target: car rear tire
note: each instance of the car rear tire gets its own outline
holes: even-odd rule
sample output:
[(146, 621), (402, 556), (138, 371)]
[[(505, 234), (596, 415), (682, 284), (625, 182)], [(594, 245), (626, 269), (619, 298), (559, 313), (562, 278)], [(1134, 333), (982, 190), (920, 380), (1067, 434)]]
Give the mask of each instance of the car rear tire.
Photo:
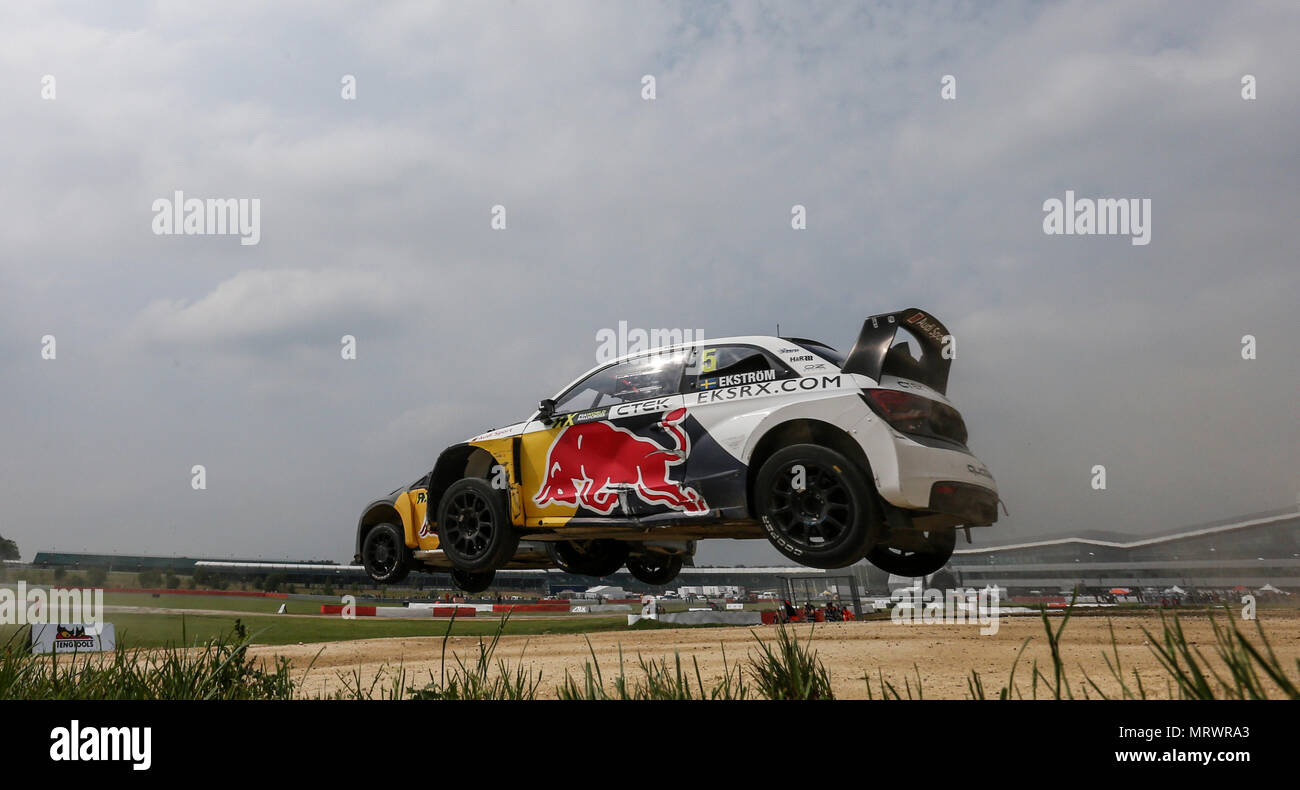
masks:
[(487, 590), (494, 580), (495, 574), (494, 570), (482, 572), (467, 572), (453, 567), (451, 571), (451, 577), (454, 585), (460, 590), (467, 593), (478, 593)]
[(373, 527), (367, 534), (363, 542), (362, 555), (363, 566), (368, 576), (378, 584), (396, 584), (404, 580), (411, 570), (412, 560), (411, 552), (405, 544), (405, 536), (400, 528), (390, 523), (381, 523)]
[(628, 558), (628, 545), (622, 541), (596, 539), (584, 541), (561, 541), (550, 543), (547, 548), (548, 554), (555, 565), (565, 572), (581, 575), (603, 578), (617, 572)]
[(923, 531), (923, 544), (920, 548), (912, 547), (905, 549), (883, 543), (872, 547), (866, 557), (873, 565), (893, 575), (912, 578), (923, 577), (938, 572), (948, 563), (954, 551), (956, 542), (956, 530), (952, 528)]
[(444, 494), (438, 508), (437, 530), (439, 537), (439, 547), (458, 570), (475, 573), (494, 571), (510, 561), (518, 547), (520, 535), (512, 523), (503, 492), (495, 488), (486, 480), (475, 478), (465, 478), (451, 485)]
[[(754, 498), (755, 511), (774, 547), (785, 556), (805, 566), (826, 569), (846, 567), (860, 560), (875, 543), (882, 527), (874, 491), (864, 474), (840, 453), (820, 445), (798, 444), (778, 450), (761, 467), (755, 481)], [(803, 467), (803, 489), (795, 491), (796, 467)]]
[(684, 558), (679, 555), (671, 555), (656, 553), (647, 553), (628, 557), (626, 564), (629, 572), (637, 579), (647, 584), (659, 586), (667, 584), (677, 577), (684, 563)]

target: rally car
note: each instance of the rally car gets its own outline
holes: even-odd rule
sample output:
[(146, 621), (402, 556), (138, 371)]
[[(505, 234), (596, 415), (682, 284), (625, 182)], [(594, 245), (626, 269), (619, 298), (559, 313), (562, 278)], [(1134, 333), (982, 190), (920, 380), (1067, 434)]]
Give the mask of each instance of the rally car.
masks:
[(952, 337), (938, 319), (916, 308), (869, 317), (848, 355), (813, 340), (764, 335), (694, 342), (621, 357), (585, 373), (519, 423), (485, 433), (445, 449), (428, 475), (366, 508), (357, 527), (357, 559), (376, 582), (396, 583), (416, 565), (453, 569), (457, 584), (482, 590), (501, 567), (551, 567), (601, 578), (625, 566), (636, 578), (651, 584), (666, 584), (676, 576), (699, 540), (765, 538), (789, 560), (814, 568), (840, 568), (865, 559), (891, 574), (913, 577), (930, 574), (948, 563), (959, 529), (991, 525), (997, 521), (999, 498), (993, 475), (968, 449), (964, 419), (946, 398)]

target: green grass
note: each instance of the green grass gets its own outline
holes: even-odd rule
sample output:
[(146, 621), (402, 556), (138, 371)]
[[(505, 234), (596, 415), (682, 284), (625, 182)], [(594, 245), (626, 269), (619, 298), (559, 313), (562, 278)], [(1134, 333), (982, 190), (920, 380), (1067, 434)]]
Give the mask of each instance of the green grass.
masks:
[(795, 632), (778, 624), (777, 638), (773, 644), (758, 639), (761, 652), (759, 658), (751, 659), (750, 674), (758, 688), (760, 695), (768, 699), (799, 700), (834, 699), (828, 672), (811, 646), (815, 625), (804, 643), (800, 643)]
[(54, 700), (129, 699), (226, 699), (293, 699), (296, 688), (288, 660), (256, 661), (247, 657), (248, 635), (238, 620), (233, 627), (192, 651), (174, 649), (142, 653), (131, 651), (120, 645), (114, 653), (77, 655), (61, 657), (33, 655), (20, 648), (24, 632), (0, 643), (0, 699)]
[(722, 680), (705, 689), (697, 660), (693, 657), (689, 666), (684, 666), (679, 652), (675, 653), (671, 666), (667, 658), (655, 659), (638, 655), (637, 660), (640, 676), (627, 676), (625, 658), (620, 647), (618, 672), (607, 684), (602, 670), (588, 639), (588, 645), (592, 658), (585, 664), (583, 672), (576, 678), (566, 671), (562, 684), (554, 690), (560, 700), (677, 700), (706, 699), (737, 700), (747, 698), (750, 694), (741, 664), (728, 664), (724, 645), (722, 651), (724, 674)]
[[(142, 607), (180, 609), (201, 609), (272, 614), (276, 612), (281, 604), (287, 604), (288, 612), (294, 614), (320, 614), (320, 604), (326, 601), (236, 596), (161, 594), (156, 598), (147, 593), (104, 593), (105, 606)], [(14, 583), (0, 583), (0, 587), (16, 589)]]
[[(1074, 608), (1072, 603), (1054, 625), (1045, 608), (1040, 611), (1050, 659), (1048, 666), (1040, 666), (1036, 658), (1026, 670), (1029, 679), (1017, 681), (1023, 655), (1032, 637), (1022, 643), (1009, 671), (1007, 683), (992, 695), (978, 672), (973, 669), (968, 676), (968, 697), (975, 699), (1150, 699), (1155, 689), (1163, 688), (1165, 698), (1178, 699), (1261, 699), (1279, 698), (1300, 700), (1300, 683), (1292, 674), (1300, 675), (1300, 657), (1291, 667), (1277, 657), (1259, 619), (1255, 619), (1253, 629), (1234, 618), (1230, 606), (1224, 605), (1221, 611), (1226, 622), (1221, 624), (1212, 608), (1209, 613), (1214, 639), (1211, 659), (1201, 647), (1185, 635), (1178, 612), (1160, 613), (1161, 627), (1157, 633), (1142, 627), (1149, 648), (1160, 664), (1161, 674), (1143, 679), (1136, 669), (1126, 673), (1121, 661), (1118, 641), (1111, 625), (1111, 645), (1102, 654), (1116, 688), (1105, 689), (1081, 668), (1082, 682), (1071, 683), (1060, 644)], [(884, 699), (903, 699), (903, 693), (878, 673), (876, 690)], [(922, 699), (921, 678), (917, 672), (914, 697), (909, 678), (904, 687), (907, 699)], [(869, 698), (874, 696), (871, 677), (864, 673)]]
[(235, 596), (174, 595), (162, 594), (157, 598), (145, 593), (105, 593), (104, 602), (106, 606), (122, 606), (179, 609), (199, 609), (274, 614), (282, 604), (287, 604), (287, 612), (291, 614), (320, 614), (320, 606), (327, 601)]
[[(443, 637), (449, 621), (445, 619), (385, 619), (369, 617), (345, 620), (340, 617), (305, 618), (254, 615), (241, 617), (254, 644), (277, 645), (388, 637)], [(233, 617), (218, 615), (203, 615), (120, 613), (106, 613), (106, 621), (114, 624), (118, 641), (133, 647), (160, 647), (172, 644), (192, 644), (214, 638), (230, 629)], [(508, 621), (506, 635), (561, 634), (627, 630), (626, 616), (559, 619), (523, 619)], [(492, 635), (497, 627), (497, 618), (461, 618), (455, 622), (452, 636)], [(0, 626), (0, 643), (6, 641), (19, 626)]]

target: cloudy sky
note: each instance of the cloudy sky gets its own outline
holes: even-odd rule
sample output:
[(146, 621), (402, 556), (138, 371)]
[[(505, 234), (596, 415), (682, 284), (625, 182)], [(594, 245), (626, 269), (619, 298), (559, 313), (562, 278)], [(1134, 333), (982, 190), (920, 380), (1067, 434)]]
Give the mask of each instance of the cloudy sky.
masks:
[[(976, 538), (987, 541), (1095, 529), (1147, 532), (1295, 504), (1300, 482), (1297, 220), (1300, 215), (1300, 8), (1293, 3), (772, 3), (104, 3), (6, 4), (0, 24), (0, 531), (23, 549), (348, 560), (360, 507), (428, 469), (443, 445), (516, 419), (594, 362), (598, 331), (619, 326), (701, 329), (710, 336), (782, 331), (849, 347), (865, 315), (918, 305), (941, 317), (959, 340), (949, 393), (969, 422), (972, 448), (996, 475), (1012, 515)], [(1043, 202), (1071, 190), (1080, 196), (1151, 199), (1152, 241), (1043, 234)], [(152, 203), (178, 190), (191, 197), (260, 198), (261, 243), (243, 246), (235, 236), (154, 235)], [(778, 557), (764, 542), (705, 543), (699, 562), (752, 563)], [(342, 335), (356, 336), (358, 359), (340, 359)], [(791, 229), (792, 205), (807, 206), (807, 230)], [(191, 489), (192, 465), (207, 467), (207, 490)], [(1091, 489), (1093, 465), (1107, 466), (1107, 490)], [(507, 230), (490, 228), (492, 206), (506, 207)], [(1257, 360), (1241, 358), (1244, 334), (1256, 336)], [(356, 100), (341, 98), (343, 75), (356, 76)], [(956, 99), (940, 98), (943, 75), (955, 77)], [(42, 359), (43, 336), (56, 337), (57, 359)], [(656, 99), (642, 99), (642, 76), (655, 76)], [(1254, 75), (1258, 98), (1242, 99), (1245, 74)]]

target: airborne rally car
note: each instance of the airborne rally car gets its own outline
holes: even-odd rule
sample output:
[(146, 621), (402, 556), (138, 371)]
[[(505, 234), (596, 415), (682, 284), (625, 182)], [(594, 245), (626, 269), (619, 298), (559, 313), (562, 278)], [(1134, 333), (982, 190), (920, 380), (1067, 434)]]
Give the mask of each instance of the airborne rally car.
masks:
[(841, 568), (865, 558), (888, 573), (912, 577), (930, 574), (946, 564), (954, 549), (956, 528), (992, 525), (997, 519), (998, 494), (992, 474), (968, 449), (965, 421), (945, 397), (951, 357), (943, 351), (951, 336), (938, 320), (917, 308), (868, 318), (847, 356), (818, 341), (759, 336), (700, 341), (617, 358), (586, 373), (554, 397), (543, 400), (528, 419), (446, 448), (425, 477), (366, 507), (357, 527), (357, 556), (374, 581), (398, 582), (417, 564), (452, 570), (456, 584), (470, 591), (486, 589), (498, 568), (553, 567), (584, 575), (603, 577), (625, 566), (637, 579), (663, 585), (674, 579), (699, 540), (766, 538), (786, 557), (812, 568)]

